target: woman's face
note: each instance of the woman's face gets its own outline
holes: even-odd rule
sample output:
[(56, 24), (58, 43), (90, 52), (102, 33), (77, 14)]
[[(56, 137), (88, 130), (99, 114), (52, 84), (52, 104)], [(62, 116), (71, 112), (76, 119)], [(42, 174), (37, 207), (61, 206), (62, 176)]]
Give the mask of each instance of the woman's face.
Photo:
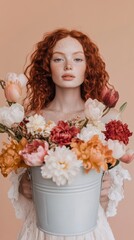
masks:
[(54, 47), (52, 57), (50, 62), (50, 66), (52, 78), (54, 83), (58, 86), (62, 88), (74, 88), (80, 86), (83, 82), (85, 77), (86, 65), (86, 61), (82, 45), (79, 42), (79, 41), (74, 38), (70, 37), (66, 37), (58, 41)]

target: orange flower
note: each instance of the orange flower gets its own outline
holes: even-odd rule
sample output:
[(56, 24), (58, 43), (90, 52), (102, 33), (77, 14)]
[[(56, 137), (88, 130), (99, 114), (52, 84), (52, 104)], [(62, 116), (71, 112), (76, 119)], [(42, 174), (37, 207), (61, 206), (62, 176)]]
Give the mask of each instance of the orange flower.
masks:
[(99, 172), (101, 168), (105, 171), (106, 170), (108, 169), (108, 163), (115, 165), (116, 161), (116, 160), (112, 155), (112, 150), (110, 150), (109, 151), (108, 146), (104, 146), (98, 136), (99, 135), (95, 135), (89, 141), (85, 142), (78, 139), (73, 139), (72, 143), (71, 144), (72, 149), (76, 154), (78, 159), (83, 160), (83, 165), (85, 169), (86, 172), (89, 172), (90, 169), (96, 169), (97, 172)]
[(1, 172), (4, 177), (8, 177), (7, 176), (12, 170), (16, 171), (18, 168), (23, 167), (27, 167), (22, 159), (23, 158), (19, 155), (19, 151), (23, 149), (24, 149), (25, 145), (27, 144), (27, 140), (24, 138), (22, 138), (19, 143), (17, 141), (13, 140), (11, 140), (10, 144), (5, 144), (6, 147), (3, 150), (2, 148), (2, 153), (0, 155), (0, 166)]

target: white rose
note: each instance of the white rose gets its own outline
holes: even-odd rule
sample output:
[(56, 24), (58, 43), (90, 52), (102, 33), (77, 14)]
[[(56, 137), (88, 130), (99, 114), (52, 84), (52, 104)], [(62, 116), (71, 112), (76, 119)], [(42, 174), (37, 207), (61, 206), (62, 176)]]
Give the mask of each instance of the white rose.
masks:
[(113, 152), (113, 154), (112, 154), (114, 158), (119, 159), (120, 158), (125, 154), (126, 150), (126, 145), (125, 147), (124, 143), (119, 142), (118, 140), (113, 140), (109, 139), (107, 142), (108, 148), (112, 150)]
[(105, 108), (104, 104), (103, 104), (96, 99), (92, 100), (90, 97), (85, 103), (85, 116), (89, 119), (93, 121), (97, 121), (100, 120), (101, 116), (102, 118), (103, 111)]
[(23, 106), (17, 103), (13, 104), (9, 107), (4, 107), (0, 108), (0, 123), (1, 123), (6, 126), (9, 127), (13, 126), (12, 125), (12, 124), (21, 122), (23, 120), (24, 116), (24, 110)]

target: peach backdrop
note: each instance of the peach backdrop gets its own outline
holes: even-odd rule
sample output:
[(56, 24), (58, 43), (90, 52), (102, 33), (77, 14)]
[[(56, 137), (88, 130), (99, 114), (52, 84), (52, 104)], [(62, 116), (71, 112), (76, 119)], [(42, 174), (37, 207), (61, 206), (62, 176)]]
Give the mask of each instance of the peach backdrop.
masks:
[[(134, 89), (134, 46), (134, 29), (133, 25), (134, 21), (134, 13), (133, 15), (134, 4), (133, 0), (85, 0), (81, 1), (75, 0), (28, 0), (21, 1), (15, 0), (10, 1), (6, 0), (1, 0), (0, 4), (1, 13), (0, 30), (0, 78), (3, 78), (7, 72), (13, 72), (22, 73), (26, 57), (32, 50), (35, 43), (41, 39), (44, 32), (52, 30), (56, 28), (63, 27), (71, 29), (77, 29), (84, 32), (90, 36), (98, 46), (102, 56), (106, 63), (107, 69), (109, 73), (111, 82), (120, 93), (120, 98), (118, 106), (126, 101), (129, 103), (124, 115), (124, 120), (128, 122), (130, 127), (134, 132), (134, 115), (132, 98)], [(133, 208), (134, 198), (133, 190), (134, 188), (134, 182), (133, 178), (134, 172), (134, 163), (130, 163), (132, 165), (126, 166), (130, 171), (133, 181), (125, 183), (125, 199), (120, 203), (116, 217), (110, 219), (110, 223), (114, 232), (116, 240), (133, 240), (134, 207)], [(21, 226), (21, 222), (15, 218), (14, 211), (7, 197), (7, 192), (10, 185), (9, 181), (0, 176), (0, 239), (2, 240), (17, 239), (17, 235)], [(1, 91), (1, 105), (4, 104), (4, 99)], [(134, 149), (134, 136), (130, 144)]]

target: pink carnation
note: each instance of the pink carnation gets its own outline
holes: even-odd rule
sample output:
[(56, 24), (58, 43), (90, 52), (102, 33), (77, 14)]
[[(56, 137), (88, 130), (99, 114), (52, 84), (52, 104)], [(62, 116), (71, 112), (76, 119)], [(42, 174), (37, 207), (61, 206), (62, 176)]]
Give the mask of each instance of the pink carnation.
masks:
[(113, 120), (111, 121), (105, 125), (106, 129), (107, 130), (103, 132), (105, 135), (107, 141), (109, 139), (121, 141), (126, 145), (127, 145), (129, 141), (129, 137), (132, 136), (132, 132), (130, 132), (129, 128), (128, 130), (128, 125), (125, 123), (124, 125), (120, 120), (116, 121), (118, 120)]
[(69, 126), (69, 124), (68, 123), (63, 121), (59, 121), (57, 126), (52, 129), (50, 136), (50, 140), (55, 143), (60, 145), (61, 146), (65, 145), (69, 145), (71, 141), (71, 139), (75, 137), (80, 131), (80, 129), (73, 126)]
[(47, 142), (45, 141), (34, 139), (36, 140), (34, 140), (30, 143), (27, 144), (25, 148), (21, 151), (19, 153), (23, 158), (24, 162), (29, 166), (41, 166), (44, 161), (45, 154), (46, 156), (47, 154), (47, 153), (49, 146)]

